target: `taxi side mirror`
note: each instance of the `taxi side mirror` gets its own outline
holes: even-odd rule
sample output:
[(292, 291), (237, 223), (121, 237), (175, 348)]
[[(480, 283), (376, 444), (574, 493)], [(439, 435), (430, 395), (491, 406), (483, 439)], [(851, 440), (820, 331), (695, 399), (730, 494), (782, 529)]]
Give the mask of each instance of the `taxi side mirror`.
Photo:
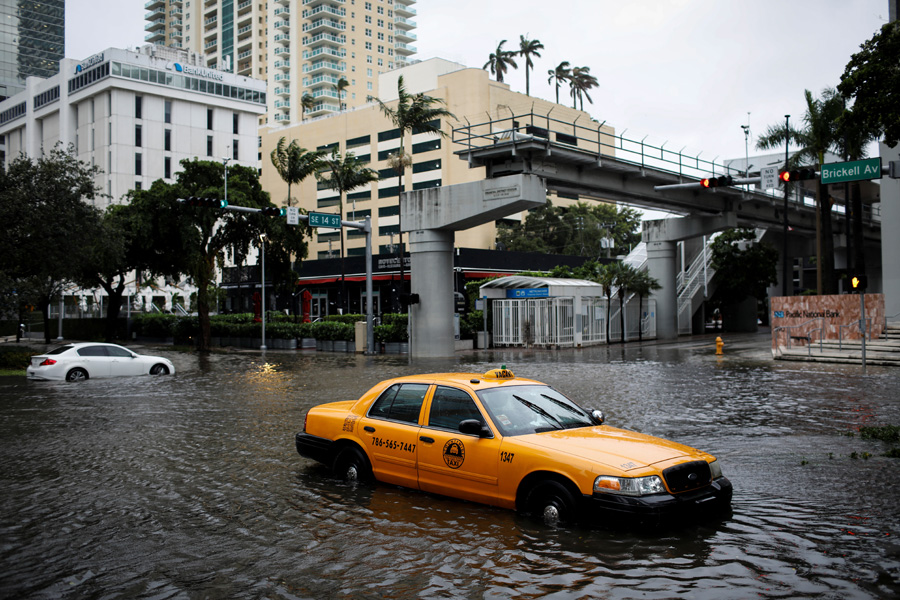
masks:
[(603, 424), (605, 419), (603, 413), (599, 409), (595, 409), (591, 411), (590, 415), (592, 419), (596, 424), (601, 425)]
[(467, 419), (462, 421), (461, 421), (458, 428), (461, 433), (469, 435), (476, 435), (480, 437), (488, 437), (491, 431), (482, 425), (481, 421), (474, 419)]

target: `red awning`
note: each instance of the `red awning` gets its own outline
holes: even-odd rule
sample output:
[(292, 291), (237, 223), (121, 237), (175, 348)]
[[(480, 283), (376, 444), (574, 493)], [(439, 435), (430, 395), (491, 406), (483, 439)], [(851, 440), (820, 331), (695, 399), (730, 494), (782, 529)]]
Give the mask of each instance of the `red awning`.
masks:
[(513, 275), (513, 273), (505, 272), (498, 272), (476, 271), (464, 271), (464, 275), (466, 278), (479, 279), (491, 277), (500, 277)]

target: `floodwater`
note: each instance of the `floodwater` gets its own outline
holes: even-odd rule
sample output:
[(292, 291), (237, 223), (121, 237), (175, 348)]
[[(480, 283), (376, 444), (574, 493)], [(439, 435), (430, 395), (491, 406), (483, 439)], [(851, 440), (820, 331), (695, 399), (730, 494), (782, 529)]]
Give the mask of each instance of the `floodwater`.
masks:
[[(896, 598), (900, 592), (900, 510), (897, 459), (884, 457), (885, 443), (848, 435), (863, 425), (900, 424), (900, 369), (810, 364), (772, 362), (766, 335), (727, 339), (725, 356), (715, 357), (711, 338), (673, 344), (632, 345), (557, 351), (511, 350), (461, 354), (456, 359), (411, 361), (406, 357), (268, 351), (199, 356), (156, 347), (144, 351), (170, 356), (179, 372), (174, 376), (89, 381), (79, 384), (25, 381), (24, 377), (0, 377), (0, 598), (736, 598)], [(380, 484), (353, 486), (332, 479), (324, 468), (297, 455), (293, 441), (308, 408), (324, 401), (355, 398), (382, 378), (436, 371), (485, 371), (503, 364), (518, 374), (548, 382), (585, 406), (602, 408), (609, 424), (674, 439), (717, 454), (735, 488), (731, 517), (655, 531), (550, 527), (507, 511)]]

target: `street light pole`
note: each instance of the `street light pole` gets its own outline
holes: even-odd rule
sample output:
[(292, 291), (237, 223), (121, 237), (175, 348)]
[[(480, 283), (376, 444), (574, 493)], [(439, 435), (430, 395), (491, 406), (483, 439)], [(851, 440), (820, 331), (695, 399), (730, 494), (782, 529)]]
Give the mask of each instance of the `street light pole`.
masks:
[(266, 235), (262, 233), (260, 237), (261, 243), (261, 311), (262, 333), (262, 341), (260, 349), (264, 351), (267, 349), (266, 342), (266, 315), (265, 292), (265, 253)]
[[(790, 275), (788, 256), (788, 232), (789, 228), (788, 221), (788, 207), (789, 189), (788, 182), (784, 182), (784, 198), (783, 233), (783, 283), (783, 296), (788, 296), (788, 283)], [(785, 127), (785, 136), (786, 140), (785, 155), (785, 169), (788, 170), (790, 133), (789, 126), (789, 119), (790, 115), (785, 115), (786, 122)]]

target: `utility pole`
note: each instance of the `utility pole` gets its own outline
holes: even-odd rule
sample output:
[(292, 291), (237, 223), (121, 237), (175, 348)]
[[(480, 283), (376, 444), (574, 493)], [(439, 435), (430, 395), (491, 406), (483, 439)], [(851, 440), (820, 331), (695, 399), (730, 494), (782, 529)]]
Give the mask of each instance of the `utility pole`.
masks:
[[(790, 281), (792, 287), (792, 275), (789, 267), (788, 250), (788, 232), (789, 228), (788, 221), (788, 205), (789, 189), (788, 182), (784, 182), (784, 206), (783, 239), (783, 273), (782, 277), (783, 289), (783, 296), (788, 296), (788, 286)], [(785, 169), (788, 170), (789, 152), (789, 142), (790, 138), (789, 121), (790, 115), (785, 115), (786, 122), (785, 127), (786, 146), (785, 149)]]

